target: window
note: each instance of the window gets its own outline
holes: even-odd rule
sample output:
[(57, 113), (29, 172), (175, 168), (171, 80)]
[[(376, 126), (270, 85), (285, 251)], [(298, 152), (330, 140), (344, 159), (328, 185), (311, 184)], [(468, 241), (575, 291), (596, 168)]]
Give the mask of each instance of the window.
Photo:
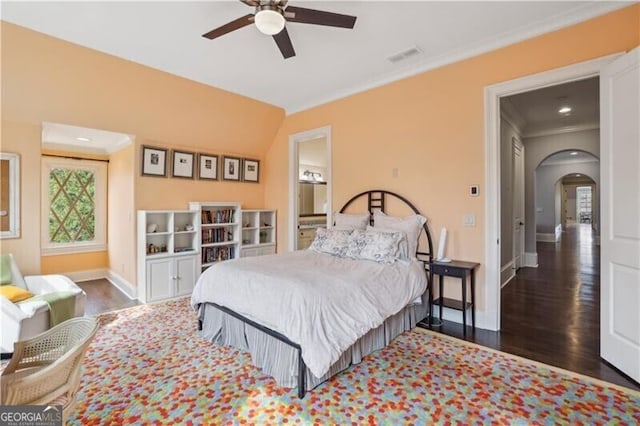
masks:
[(43, 157), (42, 206), (42, 251), (43, 255), (106, 250), (106, 163), (87, 160), (78, 160)]
[(576, 187), (577, 201), (577, 214), (579, 219), (579, 223), (591, 223), (592, 217), (592, 189), (589, 185), (585, 187)]

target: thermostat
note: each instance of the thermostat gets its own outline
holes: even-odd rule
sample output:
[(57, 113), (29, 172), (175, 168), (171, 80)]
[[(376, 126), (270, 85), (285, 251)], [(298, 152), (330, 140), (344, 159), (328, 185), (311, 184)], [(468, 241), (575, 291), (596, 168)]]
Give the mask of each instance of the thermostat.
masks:
[(475, 197), (479, 196), (479, 185), (471, 185), (469, 189), (469, 194), (470, 196)]

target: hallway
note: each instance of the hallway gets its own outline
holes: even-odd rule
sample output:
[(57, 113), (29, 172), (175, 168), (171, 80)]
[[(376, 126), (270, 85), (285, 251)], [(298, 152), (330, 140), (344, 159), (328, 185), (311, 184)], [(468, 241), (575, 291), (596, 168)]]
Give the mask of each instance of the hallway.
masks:
[[(558, 243), (537, 242), (539, 268), (522, 268), (512, 280), (503, 288), (501, 298), (501, 331), (496, 333), (482, 330), (467, 334), (467, 339), (486, 346), (635, 389), (640, 388), (600, 360), (599, 354), (600, 312), (600, 247), (595, 243), (590, 224), (577, 224), (569, 226)], [(445, 322), (442, 332), (462, 338), (462, 325)]]

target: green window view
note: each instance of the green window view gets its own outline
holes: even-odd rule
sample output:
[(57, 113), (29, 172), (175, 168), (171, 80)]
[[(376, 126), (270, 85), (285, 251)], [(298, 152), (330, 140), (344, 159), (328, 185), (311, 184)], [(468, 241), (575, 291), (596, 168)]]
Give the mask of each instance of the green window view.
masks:
[(49, 220), (49, 234), (50, 242), (57, 243), (67, 243), (93, 241), (95, 237), (95, 177), (94, 172), (87, 170), (67, 168), (57, 168), (50, 171), (49, 178), (49, 195), (50, 199)]

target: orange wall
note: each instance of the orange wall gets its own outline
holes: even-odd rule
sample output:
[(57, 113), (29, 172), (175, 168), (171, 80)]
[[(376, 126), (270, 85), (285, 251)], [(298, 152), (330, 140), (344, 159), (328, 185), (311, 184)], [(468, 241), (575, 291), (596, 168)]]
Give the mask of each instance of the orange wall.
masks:
[(136, 233), (135, 196), (135, 167), (135, 154), (137, 146), (133, 143), (110, 155), (108, 171), (108, 211), (109, 223), (107, 232), (108, 240), (108, 263), (110, 271), (130, 283), (136, 283), (136, 248), (134, 242)]
[(42, 256), (41, 263), (41, 274), (61, 274), (79, 271), (86, 271), (100, 269), (104, 269), (108, 267), (108, 256), (107, 251), (101, 251), (97, 252), (92, 252), (76, 254), (62, 255)]
[[(265, 205), (278, 209), (278, 251), (287, 250), (288, 172), (288, 137), (292, 134), (330, 124), (332, 128), (333, 207), (337, 210), (352, 194), (377, 187), (395, 191), (406, 196), (428, 217), (431, 230), (436, 239), (442, 226), (448, 228), (447, 257), (484, 262), (485, 251), (484, 144), (484, 88), (489, 85), (622, 51), (627, 51), (640, 44), (640, 5), (635, 5), (607, 15), (485, 54), (449, 65), (289, 116), (285, 120), (266, 158), (268, 165)], [(476, 227), (462, 227), (463, 214), (476, 214)], [(479, 279), (478, 300), (484, 300), (484, 269), (476, 273)], [(480, 184), (480, 196), (475, 198), (467, 196), (470, 184)], [(398, 177), (392, 177), (392, 168), (398, 168)]]
[[(136, 142), (127, 160), (119, 159), (120, 180), (130, 186), (134, 198), (108, 222), (109, 229), (124, 229), (125, 238), (109, 241), (110, 266), (129, 277), (135, 277), (133, 256), (136, 238), (129, 221), (137, 209), (185, 209), (189, 200), (239, 201), (249, 206), (262, 206), (264, 199), (264, 179), (260, 184), (207, 182), (180, 179), (140, 177), (140, 145), (144, 144), (263, 159), (284, 117), (284, 111), (280, 108), (181, 78), (32, 31), (3, 21), (0, 30), (2, 37), (2, 149), (22, 154), (23, 198), (21, 211), (23, 235), (19, 240), (3, 240), (2, 248), (13, 251), (21, 265), (25, 265), (31, 274), (40, 272), (40, 174), (41, 122), (46, 121), (120, 132), (134, 135)], [(115, 253), (127, 253), (129, 264), (123, 264)], [(75, 263), (67, 267), (75, 269), (85, 269)]]

